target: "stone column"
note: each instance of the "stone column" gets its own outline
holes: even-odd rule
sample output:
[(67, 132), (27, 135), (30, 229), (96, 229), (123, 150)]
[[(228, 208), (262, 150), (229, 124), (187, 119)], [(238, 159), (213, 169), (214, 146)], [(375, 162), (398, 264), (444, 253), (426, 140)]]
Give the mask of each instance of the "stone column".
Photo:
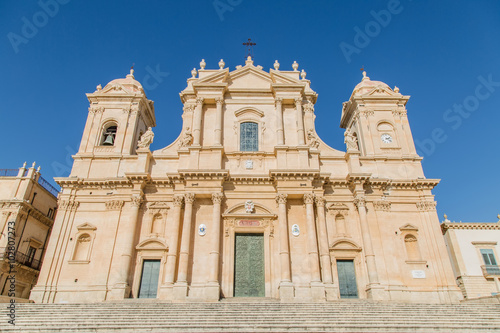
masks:
[(379, 283), (374, 252), (367, 218), (366, 207), (366, 202), (364, 197), (357, 193), (355, 197), (354, 202), (357, 207), (360, 219), (361, 232), (362, 232), (363, 245), (365, 254), (368, 273), (369, 281), (370, 285)]
[(493, 279), (494, 279), (495, 284), (496, 288), (496, 292), (499, 293), (500, 293), (500, 283), (499, 278), (495, 276)]
[(275, 111), (277, 116), (277, 144), (280, 145), (284, 145), (284, 138), (283, 119), (283, 115), (282, 104), (283, 98), (276, 98), (275, 103), (276, 103), (276, 107)]
[(221, 146), (222, 142), (222, 109), (224, 101), (224, 97), (219, 97), (217, 98), (216, 99), (216, 105), (217, 107), (216, 112), (215, 131), (214, 129), (215, 135), (215, 145), (217, 146)]
[(201, 131), (202, 119), (202, 113), (204, 98), (200, 97), (196, 97), (196, 107), (194, 111), (193, 132), (193, 145), (196, 146), (200, 146)]
[(195, 198), (194, 193), (186, 193), (184, 197), (185, 202), (185, 206), (183, 226), (182, 231), (181, 244), (179, 256), (179, 265), (178, 270), (177, 281), (174, 287), (174, 295), (175, 299), (185, 299), (187, 295), (188, 288), (187, 283), (187, 276), (189, 257), (190, 243), (191, 239), (192, 219), (192, 209)]
[(326, 224), (325, 211), (325, 198), (316, 196), (315, 198), (317, 211), (318, 221), (318, 229), (319, 249), (321, 266), (322, 280), (325, 284), (330, 284), (333, 282), (332, 275), (330, 259), (328, 241), (328, 237)]
[(311, 282), (317, 282), (321, 281), (320, 277), (320, 273), (318, 257), (318, 248), (317, 243), (315, 222), (313, 206), (314, 200), (314, 194), (310, 193), (306, 193), (303, 198), (306, 207), (307, 229), (307, 244), (311, 274)]
[(220, 294), (219, 274), (220, 242), (221, 214), (221, 203), (224, 197), (224, 193), (212, 193), (213, 209), (213, 220), (212, 227), (213, 231), (208, 231), (212, 235), (211, 237), (212, 245), (211, 243), (210, 262), (210, 270), (208, 282), (207, 294), (207, 298), (210, 300), (218, 301)]
[(280, 251), (281, 275), (281, 280), (279, 288), (280, 292), (280, 298), (283, 300), (290, 300), (294, 298), (293, 291), (293, 285), (291, 281), (291, 272), (290, 263), (288, 225), (286, 201), (287, 203), (287, 194), (279, 194), (275, 197), (279, 207), (279, 213), (278, 217), (279, 221)]
[(296, 109), (297, 125), (298, 145), (305, 145), (304, 125), (304, 121), (302, 113), (302, 98), (296, 98), (295, 101)]
[(117, 261), (112, 263), (111, 270), (112, 288), (108, 298), (110, 300), (115, 300), (127, 298), (130, 292), (130, 287), (128, 283), (128, 278), (130, 271), (131, 261), (135, 246), (134, 241), (136, 234), (138, 217), (143, 198), (143, 193), (132, 194), (131, 200), (130, 217), (121, 221), (118, 229), (115, 250), (122, 253), (117, 257)]
[(179, 233), (181, 218), (181, 211), (184, 197), (181, 195), (174, 195), (173, 200), (174, 209), (173, 210), (173, 222), (169, 247), (167, 258), (166, 266), (166, 270), (165, 277), (163, 283), (169, 285), (173, 285), (174, 281), (175, 271), (177, 259), (178, 241), (180, 236)]

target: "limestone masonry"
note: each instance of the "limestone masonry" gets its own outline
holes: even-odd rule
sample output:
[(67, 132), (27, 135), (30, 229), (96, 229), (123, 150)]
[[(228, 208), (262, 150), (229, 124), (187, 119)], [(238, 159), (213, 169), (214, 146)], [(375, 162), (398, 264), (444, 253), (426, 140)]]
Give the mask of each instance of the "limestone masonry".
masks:
[(286, 302), (331, 300), (346, 298), (442, 303), (458, 302), (463, 296), (457, 286), (435, 209), (436, 203), (431, 191), (440, 180), (425, 178), (414, 144), (405, 107), (409, 97), (381, 82), (371, 80), (365, 74), (342, 109), (339, 125), (345, 129), (346, 151), (335, 150), (322, 141), (316, 133), (314, 107), (317, 97), (303, 71), (294, 62), (292, 71), (279, 70), (278, 62), (267, 72), (249, 57), (243, 65), (230, 72), (221, 59), (220, 69), (208, 70), (204, 61), (193, 72), (180, 96), (184, 105), (182, 130), (174, 142), (162, 149), (150, 152), (156, 124), (154, 107), (132, 72), (123, 79), (117, 79), (87, 95), (90, 104), (87, 121), (70, 176), (55, 179), (62, 188), (58, 211), (38, 281), (31, 294), (31, 299), (38, 303), (91, 302), (129, 298), (154, 298), (176, 301), (202, 300), (211, 301), (234, 297), (269, 297)]

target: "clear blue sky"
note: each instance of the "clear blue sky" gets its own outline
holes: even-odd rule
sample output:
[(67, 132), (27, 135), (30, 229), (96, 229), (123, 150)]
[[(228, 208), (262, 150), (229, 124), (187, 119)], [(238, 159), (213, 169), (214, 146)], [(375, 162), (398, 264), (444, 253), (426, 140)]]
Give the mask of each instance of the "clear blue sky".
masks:
[[(500, 97), (500, 1), (462, 1), (441, 0), (437, 1), (297, 1), (204, 0), (194, 1), (95, 1), (59, 0), (57, 9), (53, 0), (31, 1), (0, 1), (0, 98), (0, 137), (2, 148), (0, 168), (18, 168), (24, 161), (40, 163), (45, 179), (68, 175), (72, 161), (70, 155), (77, 151), (87, 115), (88, 102), (85, 93), (94, 91), (96, 86), (126, 75), (134, 62), (136, 79), (143, 81), (149, 71), (158, 70), (162, 73), (145, 85), (148, 98), (154, 100), (157, 120), (153, 150), (170, 144), (180, 133), (182, 106), (178, 94), (184, 88), (191, 71), (204, 57), (208, 68), (216, 68), (221, 57), (232, 70), (244, 62), (245, 50), (242, 43), (251, 37), (257, 44), (254, 50), (255, 64), (270, 69), (277, 58), (283, 69), (290, 69), (295, 59), (305, 71), (319, 97), (316, 106), (316, 127), (323, 140), (336, 149), (345, 150), (343, 131), (339, 126), (342, 103), (348, 99), (354, 86), (361, 80), (360, 66), (364, 66), (372, 80), (379, 80), (400, 88), (401, 93), (412, 96), (406, 108), (414, 137), (419, 143), (426, 177), (443, 179), (435, 190), (440, 220), (444, 212), (454, 221), (495, 221), (500, 209), (499, 143)], [(433, 131), (439, 134), (433, 139)]]

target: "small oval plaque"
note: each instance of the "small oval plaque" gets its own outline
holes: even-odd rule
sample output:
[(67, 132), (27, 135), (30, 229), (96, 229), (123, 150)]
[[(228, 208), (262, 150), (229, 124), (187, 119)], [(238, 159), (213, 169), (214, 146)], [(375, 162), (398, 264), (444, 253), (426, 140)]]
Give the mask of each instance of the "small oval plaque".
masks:
[(206, 234), (207, 228), (205, 224), (200, 224), (198, 230), (198, 232), (200, 236), (204, 236)]
[(292, 235), (295, 236), (299, 236), (300, 232), (300, 228), (299, 228), (298, 224), (294, 224), (292, 227)]

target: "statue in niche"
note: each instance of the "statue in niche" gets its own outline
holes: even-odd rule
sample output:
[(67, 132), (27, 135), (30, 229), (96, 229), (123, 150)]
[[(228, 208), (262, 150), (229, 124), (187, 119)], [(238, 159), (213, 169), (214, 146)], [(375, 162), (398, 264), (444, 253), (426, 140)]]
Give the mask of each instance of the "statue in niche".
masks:
[(185, 131), (183, 136), (180, 141), (180, 148), (188, 146), (192, 143), (193, 137), (192, 135), (189, 127), (187, 127)]
[(150, 144), (152, 143), (154, 138), (154, 134), (151, 127), (148, 127), (148, 129), (141, 137), (138, 142), (138, 147), (141, 148), (149, 148)]
[(348, 150), (351, 149), (358, 150), (358, 141), (356, 135), (353, 134), (350, 130), (346, 130), (344, 134), (345, 138), (344, 142), (346, 143)]
[(307, 134), (308, 144), (310, 147), (314, 148), (318, 148), (320, 144), (320, 143), (316, 135), (315, 134), (313, 129), (309, 129)]

